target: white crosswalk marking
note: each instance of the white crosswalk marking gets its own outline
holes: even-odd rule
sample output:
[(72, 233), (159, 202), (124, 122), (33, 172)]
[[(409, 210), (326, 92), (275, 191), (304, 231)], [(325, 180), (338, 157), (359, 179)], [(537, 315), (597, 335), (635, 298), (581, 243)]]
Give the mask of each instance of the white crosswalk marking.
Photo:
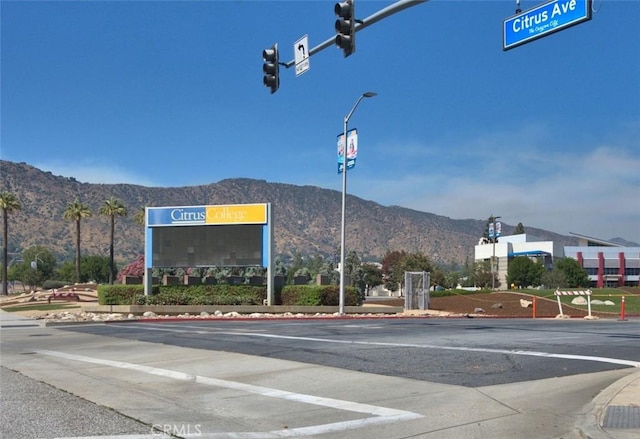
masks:
[[(241, 391), (258, 395), (341, 410), (359, 413), (368, 416), (360, 419), (265, 432), (240, 432), (208, 433), (200, 431), (180, 436), (187, 438), (205, 438), (209, 439), (226, 438), (251, 439), (311, 436), (315, 435), (354, 429), (369, 426), (421, 418), (424, 416), (417, 413), (349, 401), (298, 393), (232, 381), (190, 374), (182, 372), (125, 362), (103, 359), (47, 350), (37, 350), (37, 354), (70, 360), (130, 370), (168, 378)], [(163, 436), (139, 436), (140, 438), (157, 437)]]

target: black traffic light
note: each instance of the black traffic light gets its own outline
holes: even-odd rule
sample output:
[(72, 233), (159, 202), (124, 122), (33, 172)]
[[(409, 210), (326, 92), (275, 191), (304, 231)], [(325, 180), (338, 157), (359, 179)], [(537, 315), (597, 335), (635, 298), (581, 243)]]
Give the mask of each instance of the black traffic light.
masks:
[(263, 61), (264, 59), (263, 69), (264, 75), (263, 80), (263, 84), (271, 89), (272, 94), (278, 90), (279, 86), (279, 56), (277, 43), (270, 48), (263, 50)]
[(335, 23), (335, 29), (337, 33), (335, 40), (336, 46), (342, 49), (345, 57), (351, 55), (355, 50), (355, 0), (346, 0), (335, 4), (334, 11), (338, 18)]

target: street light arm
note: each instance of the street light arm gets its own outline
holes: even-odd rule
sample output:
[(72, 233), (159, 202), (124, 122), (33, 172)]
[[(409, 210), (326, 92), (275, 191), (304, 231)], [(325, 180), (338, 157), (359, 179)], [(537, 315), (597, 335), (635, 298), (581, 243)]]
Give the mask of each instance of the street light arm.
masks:
[(355, 111), (360, 102), (365, 98), (365, 95), (363, 93), (357, 100), (355, 104), (349, 113), (345, 116), (344, 123), (347, 124)]

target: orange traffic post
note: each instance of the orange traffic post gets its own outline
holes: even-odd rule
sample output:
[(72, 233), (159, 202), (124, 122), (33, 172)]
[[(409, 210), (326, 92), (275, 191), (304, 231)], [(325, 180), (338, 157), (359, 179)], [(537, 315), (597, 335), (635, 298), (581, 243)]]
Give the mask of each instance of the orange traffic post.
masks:
[(537, 318), (536, 317), (536, 295), (532, 296), (532, 305), (533, 319)]
[(621, 303), (621, 315), (620, 320), (623, 321), (625, 320), (625, 296), (622, 296)]

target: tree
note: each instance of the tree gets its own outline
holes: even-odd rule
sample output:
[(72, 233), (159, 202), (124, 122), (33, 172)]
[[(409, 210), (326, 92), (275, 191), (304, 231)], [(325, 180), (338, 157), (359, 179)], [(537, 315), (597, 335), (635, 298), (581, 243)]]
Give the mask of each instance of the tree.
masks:
[(279, 275), (285, 277), (287, 273), (287, 269), (285, 263), (280, 256), (277, 256), (275, 260), (274, 275)]
[(509, 264), (508, 269), (507, 282), (520, 287), (537, 286), (541, 284), (542, 276), (545, 270), (542, 263), (532, 261), (531, 259), (525, 256), (514, 257)]
[(94, 214), (89, 207), (75, 198), (74, 202), (70, 203), (63, 214), (63, 218), (66, 220), (74, 221), (76, 225), (76, 256), (75, 260), (76, 266), (76, 277), (75, 281), (79, 283), (81, 275), (80, 271), (81, 249), (81, 220), (90, 217)]
[(356, 251), (352, 250), (348, 254), (345, 259), (345, 275), (351, 279), (351, 286), (355, 286), (358, 284), (359, 276), (361, 269), (361, 260)]
[[(24, 267), (23, 264), (14, 264), (8, 267), (7, 276), (8, 280), (12, 282), (14, 281), (18, 281), (22, 279), (24, 271)], [(25, 284), (22, 284), (23, 292), (26, 292)]]
[[(80, 266), (80, 277), (78, 281), (82, 283), (93, 281), (97, 283), (104, 283), (108, 282), (109, 276), (109, 257), (102, 255), (86, 255), (81, 257)], [(68, 261), (61, 264), (57, 269), (55, 274), (57, 280), (68, 282), (72, 282), (76, 275), (74, 262)]]
[(304, 266), (295, 271), (294, 275), (294, 279), (297, 278), (306, 278), (307, 283), (311, 279), (311, 275), (308, 267)]
[(554, 267), (553, 270), (545, 272), (542, 277), (542, 285), (545, 285), (546, 288), (559, 288), (567, 286), (567, 280), (564, 272), (560, 270), (556, 267)]
[(117, 279), (122, 283), (124, 276), (144, 277), (145, 271), (145, 267), (144, 254), (142, 254), (137, 256), (135, 260), (131, 263), (127, 265), (121, 270), (118, 272)]
[(407, 254), (405, 251), (387, 251), (382, 260), (382, 271), (385, 284), (385, 288), (393, 291), (398, 289), (398, 287), (403, 281), (402, 275), (398, 278), (397, 273), (401, 270), (400, 265)]
[(136, 224), (141, 225), (145, 225), (146, 219), (146, 207), (144, 206), (140, 206), (139, 210), (134, 214), (133, 219)]
[(305, 266), (305, 259), (300, 252), (296, 252), (293, 259), (291, 266), (287, 270), (287, 283), (292, 283), (296, 272)]
[(104, 283), (110, 280), (110, 275), (114, 267), (112, 260), (106, 256), (100, 255), (86, 255), (81, 258), (81, 282), (87, 282), (92, 281), (98, 283)]
[(115, 221), (115, 217), (119, 216), (123, 217), (127, 216), (127, 208), (117, 199), (113, 197), (105, 201), (103, 205), (99, 208), (98, 213), (109, 217), (110, 221), (110, 234), (109, 257), (110, 266), (109, 277), (109, 284), (113, 284), (113, 280), (115, 276), (114, 255), (114, 243)]
[(478, 261), (473, 265), (472, 281), (471, 285), (464, 285), (467, 286), (475, 286), (481, 288), (489, 288), (494, 285), (499, 287), (499, 284), (496, 278), (496, 273), (491, 273), (491, 264), (489, 260), (484, 261)]
[(525, 229), (522, 223), (520, 222), (519, 222), (514, 230), (513, 235), (526, 234)]
[(421, 271), (430, 272), (431, 285), (441, 282), (444, 278), (442, 274), (425, 254), (417, 253), (413, 253), (409, 254), (404, 251), (393, 251), (387, 253), (383, 259), (382, 263), (383, 267), (382, 270), (385, 281), (385, 287), (392, 290), (397, 289), (398, 285), (403, 286), (404, 282), (404, 273), (407, 271)]
[(75, 263), (71, 261), (64, 261), (58, 268), (55, 276), (57, 280), (60, 280), (68, 283), (72, 283), (75, 278), (76, 274), (76, 270)]
[(57, 262), (55, 256), (46, 247), (40, 246), (34, 246), (26, 250), (22, 253), (23, 261), (23, 269), (21, 272), (21, 279), (23, 283), (35, 289), (38, 285), (42, 285), (44, 281), (53, 278)]
[(542, 260), (537, 260), (532, 267), (530, 274), (530, 284), (534, 286), (540, 286), (542, 283), (542, 277), (547, 271)]
[(363, 274), (362, 278), (365, 285), (365, 289), (370, 289), (382, 284), (383, 282), (382, 270), (377, 266), (373, 264), (369, 263), (364, 263), (361, 268)]
[(575, 259), (566, 257), (558, 260), (555, 264), (555, 268), (564, 273), (566, 280), (566, 286), (573, 288), (580, 287), (588, 287), (590, 284), (589, 276), (586, 272)]
[(6, 191), (2, 191), (0, 194), (0, 210), (2, 210), (3, 226), (3, 246), (2, 269), (2, 295), (8, 295), (8, 275), (7, 271), (8, 265), (8, 220), (9, 214), (22, 209), (21, 204), (15, 195)]

